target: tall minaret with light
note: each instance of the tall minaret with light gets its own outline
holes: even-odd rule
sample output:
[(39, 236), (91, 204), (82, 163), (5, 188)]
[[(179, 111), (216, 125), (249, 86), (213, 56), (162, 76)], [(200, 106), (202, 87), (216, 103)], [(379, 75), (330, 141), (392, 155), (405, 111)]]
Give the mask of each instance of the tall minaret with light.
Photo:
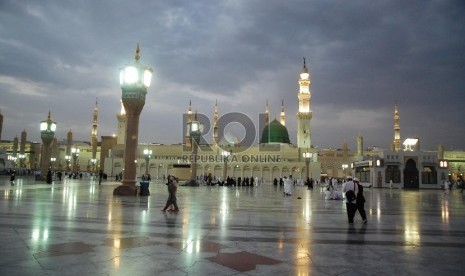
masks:
[(192, 122), (193, 118), (192, 107), (191, 101), (190, 99), (187, 115), (187, 121), (185, 126), (186, 128), (186, 133), (184, 138), (184, 142), (185, 146), (189, 147), (191, 146), (191, 142), (190, 135), (188, 127), (191, 122)]
[(215, 103), (213, 119), (213, 145), (218, 145), (218, 127), (219, 129), (218, 122), (219, 115), (218, 110), (218, 106), (217, 101), (216, 99)]
[(306, 66), (306, 62), (304, 57), (303, 68), (298, 82), (299, 86), (298, 101), (299, 99), (299, 107), (297, 115), (298, 126), (297, 131), (297, 144), (299, 148), (311, 148), (311, 137), (310, 124), (312, 117), (312, 112), (310, 108), (311, 100), (311, 95), (310, 88), (311, 80), (310, 75)]
[(266, 101), (265, 112), (265, 125), (268, 125), (270, 123), (269, 108), (268, 104), (268, 100)]
[(1, 112), (1, 109), (0, 111), (0, 142), (1, 140), (2, 133), (3, 121), (3, 116)]
[(284, 127), (285, 125), (286, 115), (284, 109), (284, 104), (282, 99), (281, 111), (280, 116), (280, 122)]
[(125, 144), (126, 136), (127, 121), (127, 117), (126, 113), (122, 100), (120, 100), (121, 108), (121, 110), (119, 114), (117, 114), (118, 123), (117, 136), (117, 144)]
[(97, 139), (98, 129), (98, 112), (99, 114), (98, 107), (98, 103), (96, 98), (95, 106), (93, 112), (93, 119), (91, 135), (92, 155), (92, 159), (96, 159), (97, 149), (98, 137)]
[(394, 151), (400, 151), (401, 149), (400, 127), (399, 122), (399, 120), (400, 118), (397, 106), (397, 102), (395, 105), (394, 116), (394, 138), (393, 142), (394, 146)]

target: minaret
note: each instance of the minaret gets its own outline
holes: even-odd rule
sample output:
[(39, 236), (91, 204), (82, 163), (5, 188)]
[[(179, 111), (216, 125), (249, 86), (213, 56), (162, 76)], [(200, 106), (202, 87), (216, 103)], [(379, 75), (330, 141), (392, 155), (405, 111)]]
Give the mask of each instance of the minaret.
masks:
[(348, 145), (346, 141), (344, 140), (343, 144), (342, 145), (342, 152), (345, 163), (346, 162), (348, 155)]
[(98, 119), (98, 112), (99, 114), (98, 107), (98, 103), (96, 98), (95, 106), (93, 112), (93, 119), (91, 135), (92, 155), (92, 159), (96, 159), (97, 147), (98, 139), (97, 139)]
[(399, 120), (400, 118), (397, 106), (397, 102), (395, 105), (394, 116), (394, 138), (393, 142), (394, 146), (394, 151), (400, 151), (401, 147), (400, 129)]
[(270, 123), (269, 110), (268, 104), (268, 100), (266, 101), (265, 112), (265, 125), (268, 125)]
[(213, 145), (217, 145), (218, 143), (218, 120), (219, 116), (218, 111), (218, 106), (217, 101), (216, 99), (215, 103), (213, 119), (214, 120), (213, 125)]
[(20, 153), (23, 157), (24, 158), (20, 160), (20, 167), (25, 167), (25, 151), (27, 139), (27, 133), (24, 129), (21, 134), (20, 147)]
[(193, 119), (192, 106), (191, 101), (190, 99), (187, 115), (187, 121), (185, 126), (186, 128), (186, 133), (184, 138), (184, 142), (185, 146), (189, 147), (191, 146), (191, 142), (189, 130), (189, 125), (192, 121)]
[(3, 116), (1, 112), (1, 109), (0, 111), (0, 142), (1, 140), (2, 133), (3, 121)]
[(73, 141), (73, 135), (71, 130), (71, 128), (67, 134), (67, 139), (66, 154), (64, 155), (71, 156), (71, 149)]
[(126, 113), (122, 100), (120, 100), (121, 108), (120, 114), (117, 114), (118, 123), (117, 136), (117, 144), (125, 144), (126, 134), (127, 122), (127, 118)]
[(297, 133), (297, 143), (299, 148), (304, 148), (306, 149), (311, 147), (311, 137), (310, 124), (312, 116), (312, 112), (310, 108), (311, 100), (311, 94), (310, 89), (311, 79), (306, 66), (305, 57), (303, 60), (304, 62), (302, 71), (300, 75), (299, 84), (299, 94), (298, 92), (299, 107), (297, 115), (298, 124)]
[(13, 146), (12, 155), (15, 157), (17, 157), (18, 154), (19, 140), (17, 136), (16, 135), (13, 141)]
[(444, 159), (444, 146), (441, 144), (439, 144), (438, 147), (438, 159)]
[(358, 156), (359, 160), (361, 160), (363, 156), (363, 137), (360, 132), (357, 138), (357, 158)]
[(284, 126), (285, 126), (286, 114), (285, 116), (284, 106), (283, 99), (282, 101), (281, 109), (280, 118), (280, 123)]

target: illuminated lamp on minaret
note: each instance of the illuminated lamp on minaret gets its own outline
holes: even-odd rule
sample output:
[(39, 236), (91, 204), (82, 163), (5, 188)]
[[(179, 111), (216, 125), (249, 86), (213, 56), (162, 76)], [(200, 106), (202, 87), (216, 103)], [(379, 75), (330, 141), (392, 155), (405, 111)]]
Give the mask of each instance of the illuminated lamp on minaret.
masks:
[(297, 145), (299, 148), (303, 148), (307, 149), (311, 147), (311, 136), (310, 123), (312, 118), (311, 103), (311, 94), (310, 89), (311, 79), (310, 75), (306, 66), (306, 61), (304, 57), (303, 68), (298, 82), (299, 84), (299, 91), (298, 96), (299, 106), (297, 116), (298, 127), (297, 128)]

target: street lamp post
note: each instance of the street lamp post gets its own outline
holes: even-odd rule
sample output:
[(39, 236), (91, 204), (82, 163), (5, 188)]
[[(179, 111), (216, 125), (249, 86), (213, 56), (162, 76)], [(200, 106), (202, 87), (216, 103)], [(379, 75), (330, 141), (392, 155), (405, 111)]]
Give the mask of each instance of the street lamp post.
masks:
[(54, 169), (54, 165), (56, 161), (56, 158), (55, 157), (51, 157), (50, 159), (51, 163), (51, 168), (53, 172)]
[(77, 159), (79, 155), (80, 151), (80, 149), (78, 148), (73, 148), (75, 147), (71, 148), (71, 152), (73, 160), (73, 171), (77, 176)]
[(96, 172), (96, 167), (97, 159), (96, 158), (92, 158), (91, 160), (92, 168), (92, 172)]
[(126, 112), (127, 120), (126, 136), (124, 162), (124, 169), (122, 185), (115, 188), (113, 194), (116, 195), (136, 195), (136, 166), (135, 162), (138, 143), (139, 117), (144, 106), (147, 90), (150, 85), (153, 70), (149, 67), (144, 65), (139, 62), (140, 56), (139, 57), (140, 50), (139, 45), (137, 45), (135, 57), (135, 60), (133, 61), (120, 71), (120, 83), (122, 91), (122, 101)]
[(18, 156), (18, 157), (20, 161), (20, 167), (25, 167), (25, 163), (24, 163), (26, 156), (25, 154), (21, 154), (21, 152)]
[(145, 158), (146, 164), (145, 176), (146, 174), (147, 178), (149, 174), (149, 161), (151, 157), (152, 153), (152, 150), (146, 149), (144, 149), (143, 153)]
[(222, 156), (224, 161), (223, 176), (223, 181), (227, 182), (226, 181), (227, 175), (227, 166), (228, 158), (231, 154), (231, 152), (227, 151), (222, 151)]
[(199, 122), (197, 120), (197, 112), (194, 117), (194, 120), (188, 124), (191, 141), (192, 151), (192, 155), (191, 176), (191, 185), (197, 186), (198, 185), (197, 178), (197, 162), (198, 156), (197, 158), (198, 145), (200, 141), (200, 137), (203, 130), (203, 125)]
[(304, 152), (303, 155), (304, 160), (305, 158), (306, 170), (306, 177), (305, 181), (307, 181), (308, 180), (310, 176), (309, 171), (310, 171), (309, 166), (311, 160), (313, 156), (313, 153), (309, 152)]
[(50, 166), (50, 145), (52, 141), (54, 138), (54, 132), (55, 134), (57, 123), (51, 120), (50, 110), (48, 116), (48, 118), (40, 123), (40, 127), (41, 137), (43, 144), (42, 152), (41, 157), (41, 179), (45, 181), (47, 173)]
[(70, 162), (71, 160), (71, 156), (69, 155), (65, 155), (66, 167), (66, 171), (69, 171)]

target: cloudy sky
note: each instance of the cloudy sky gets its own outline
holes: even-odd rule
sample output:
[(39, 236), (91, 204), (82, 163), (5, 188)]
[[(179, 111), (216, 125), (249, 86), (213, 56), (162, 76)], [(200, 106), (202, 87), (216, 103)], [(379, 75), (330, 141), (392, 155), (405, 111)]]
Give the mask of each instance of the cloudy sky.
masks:
[(141, 61), (154, 69), (154, 77), (140, 119), (139, 142), (179, 143), (182, 135), (182, 115), (191, 99), (194, 109), (211, 117), (216, 98), (220, 113), (242, 112), (258, 122), (258, 114), (264, 110), (265, 102), (269, 101), (271, 116), (279, 115), (281, 100), (284, 100), (291, 142), (296, 142), (298, 77), (302, 67), (302, 57), (306, 57), (312, 80), (312, 145), (319, 147), (340, 147), (345, 140), (353, 150), (358, 132), (364, 136), (365, 146), (389, 147), (393, 138), (393, 109), (397, 100), (401, 118), (401, 138), (419, 137), (423, 149), (436, 149), (441, 142), (448, 149), (465, 149), (465, 2), (457, 0), (432, 1), (426, 0), (347, 1), (275, 0), (184, 0), (156, 1), (88, 0), (72, 1), (0, 0), (0, 110), (4, 117), (2, 139), (11, 140), (25, 129), (28, 133), (28, 140), (40, 141), (39, 123), (46, 118), (49, 110), (58, 124), (57, 137), (64, 140), (69, 129), (73, 132), (75, 140), (90, 140), (93, 107), (97, 97), (99, 106), (99, 136), (115, 134), (117, 125), (116, 115), (120, 110), (119, 70), (133, 60), (136, 43), (141, 43)]

